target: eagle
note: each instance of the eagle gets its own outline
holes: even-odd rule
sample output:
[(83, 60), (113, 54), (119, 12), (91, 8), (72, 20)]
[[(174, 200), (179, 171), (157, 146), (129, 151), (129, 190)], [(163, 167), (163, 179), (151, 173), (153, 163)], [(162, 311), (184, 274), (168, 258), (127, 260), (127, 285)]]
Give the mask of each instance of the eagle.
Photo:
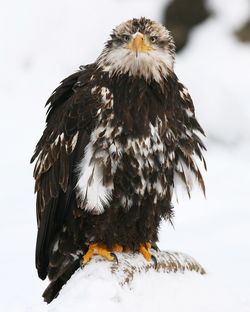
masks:
[(172, 195), (177, 184), (182, 184), (190, 195), (193, 180), (197, 181), (205, 194), (205, 186), (197, 161), (206, 167), (203, 151), (205, 147), (201, 137), (205, 135), (203, 130), (196, 118), (192, 100), (187, 89), (178, 79), (174, 72), (175, 46), (170, 32), (163, 25), (144, 17), (132, 19), (122, 23), (113, 30), (100, 55), (94, 63), (84, 66), (61, 82), (47, 101), (46, 127), (36, 146), (31, 162), (36, 161), (34, 168), (37, 219), (36, 266), (40, 278), (44, 280), (48, 275), (50, 283), (42, 296), (47, 303), (57, 297), (62, 287), (79, 267), (83, 267), (97, 254), (111, 261), (115, 261), (117, 252), (140, 252), (148, 262), (152, 259), (150, 251), (157, 244), (159, 227), (162, 220), (172, 221), (173, 216)]

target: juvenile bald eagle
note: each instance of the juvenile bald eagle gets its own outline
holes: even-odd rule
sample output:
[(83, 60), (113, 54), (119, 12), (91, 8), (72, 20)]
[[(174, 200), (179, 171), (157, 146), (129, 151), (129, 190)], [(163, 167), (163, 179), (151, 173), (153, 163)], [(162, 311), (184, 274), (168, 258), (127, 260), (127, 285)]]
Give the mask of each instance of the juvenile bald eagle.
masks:
[(195, 162), (196, 155), (206, 165), (201, 151), (205, 148), (199, 136), (204, 133), (195, 116), (193, 103), (187, 90), (178, 80), (174, 72), (174, 43), (169, 31), (160, 24), (145, 18), (128, 20), (114, 29), (101, 54), (95, 63), (85, 66), (64, 80), (47, 101), (48, 109), (45, 129), (31, 160), (37, 159), (34, 171), (35, 184), (38, 229), (36, 249), (36, 265), (39, 277), (44, 280), (48, 276), (51, 282), (43, 295), (47, 303), (55, 298), (62, 287), (81, 263), (86, 264), (94, 254), (99, 254), (110, 260), (114, 259), (113, 252), (124, 251), (141, 252), (147, 260), (151, 260), (150, 245), (157, 242), (159, 225), (162, 219), (171, 220), (173, 212), (171, 202), (172, 193), (177, 181), (181, 181), (190, 193), (190, 176), (196, 177), (204, 192), (205, 188), (201, 174)]

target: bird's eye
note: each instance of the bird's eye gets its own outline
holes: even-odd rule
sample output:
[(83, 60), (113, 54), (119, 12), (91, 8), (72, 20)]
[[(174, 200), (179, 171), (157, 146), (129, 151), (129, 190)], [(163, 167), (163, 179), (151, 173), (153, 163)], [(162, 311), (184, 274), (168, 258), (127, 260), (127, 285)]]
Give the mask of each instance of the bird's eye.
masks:
[(122, 37), (124, 42), (128, 42), (130, 40), (130, 36), (128, 35), (123, 35)]
[(151, 36), (150, 39), (151, 44), (152, 43), (156, 43), (158, 39), (158, 37), (156, 36)]

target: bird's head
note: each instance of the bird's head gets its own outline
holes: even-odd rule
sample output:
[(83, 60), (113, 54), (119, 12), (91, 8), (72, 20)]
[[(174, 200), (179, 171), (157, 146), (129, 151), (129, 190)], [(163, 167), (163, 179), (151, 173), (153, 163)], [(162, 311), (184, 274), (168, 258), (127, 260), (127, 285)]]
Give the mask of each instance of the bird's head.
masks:
[(128, 74), (131, 76), (142, 77), (147, 80), (151, 80), (153, 79), (159, 82), (162, 78), (167, 76), (173, 69), (175, 50), (173, 39), (169, 31), (162, 25), (154, 21), (141, 17), (143, 18), (129, 20), (121, 24), (114, 29), (109, 40), (107, 42), (104, 49), (99, 57), (97, 61), (99, 67), (103, 70), (109, 72), (110, 76), (118, 74)]

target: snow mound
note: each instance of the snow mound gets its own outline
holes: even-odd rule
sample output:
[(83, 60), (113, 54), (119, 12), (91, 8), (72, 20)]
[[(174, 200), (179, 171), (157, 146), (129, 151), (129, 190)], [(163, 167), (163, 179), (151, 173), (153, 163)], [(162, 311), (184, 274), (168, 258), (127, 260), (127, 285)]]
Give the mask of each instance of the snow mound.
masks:
[[(157, 260), (157, 264), (153, 261), (147, 262), (142, 255), (129, 253), (117, 253), (118, 263), (108, 261), (99, 256), (94, 257), (83, 269), (78, 269), (61, 291), (60, 296), (49, 305), (44, 305), (39, 307), (35, 307), (33, 311), (62, 311), (72, 311), (73, 307), (82, 307), (87, 311), (100, 309), (110, 311), (125, 310), (129, 305), (131, 311), (137, 311), (138, 305), (145, 311), (149, 311), (153, 309), (154, 302), (151, 302), (151, 296), (155, 297), (156, 301), (160, 301), (164, 299), (164, 293), (169, 287), (173, 280), (176, 279), (176, 288), (179, 284), (188, 283), (186, 279), (197, 282), (203, 280), (194, 275), (203, 275), (205, 271), (196, 260), (186, 254), (172, 251), (165, 252), (161, 251), (157, 252), (152, 250), (152, 254)], [(183, 275), (188, 272), (187, 277)], [(140, 300), (137, 296), (142, 297)]]
[[(84, 269), (78, 269), (61, 291), (60, 296), (49, 305), (45, 304), (35, 306), (28, 312), (52, 312), (87, 311), (99, 311), (99, 310), (112, 312), (127, 311), (137, 311), (142, 310), (146, 312), (159, 311), (166, 311), (166, 307), (171, 312), (184, 310), (187, 311), (231, 311), (237, 308), (237, 302), (232, 300), (228, 303), (220, 299), (221, 295), (224, 298), (231, 295), (229, 289), (225, 290), (223, 282), (219, 280), (212, 275), (203, 275), (199, 274), (195, 271), (182, 270), (172, 271), (161, 269), (157, 271), (152, 268), (148, 270), (134, 271), (132, 282), (123, 284), (124, 278), (127, 274), (128, 261), (131, 261), (130, 268), (146, 268), (145, 261), (141, 255), (129, 255), (123, 254), (119, 256), (119, 270), (117, 265), (105, 260), (98, 256), (92, 259)], [(164, 253), (169, 259), (175, 255), (180, 263), (184, 265), (187, 260), (196, 262), (186, 254), (172, 253)]]

